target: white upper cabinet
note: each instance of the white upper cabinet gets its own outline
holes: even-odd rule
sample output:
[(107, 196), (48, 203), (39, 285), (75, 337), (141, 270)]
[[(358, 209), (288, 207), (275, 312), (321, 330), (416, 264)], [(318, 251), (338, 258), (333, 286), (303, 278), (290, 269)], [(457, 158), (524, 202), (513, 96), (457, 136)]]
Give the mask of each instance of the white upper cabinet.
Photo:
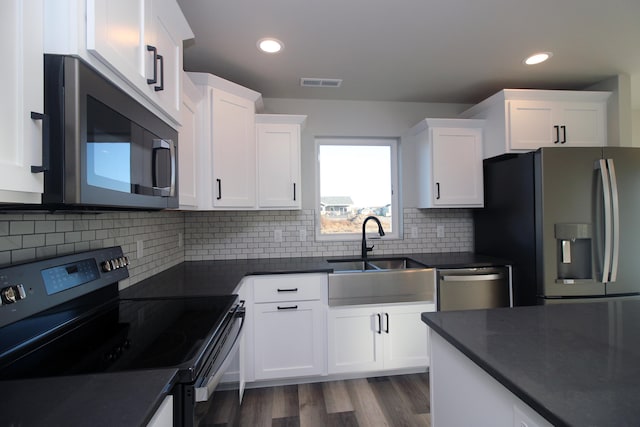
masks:
[(258, 208), (275, 209), (301, 209), (301, 171), (300, 167), (301, 129), (307, 116), (291, 115), (273, 115), (261, 114), (256, 116), (256, 132), (258, 167)]
[(193, 37), (190, 27), (175, 0), (59, 0), (55, 2), (45, 2), (45, 53), (78, 55), (124, 90), (134, 89), (133, 96), (147, 107), (149, 103), (176, 124), (180, 123), (182, 60), (182, 41)]
[(418, 155), (418, 172), (417, 176), (418, 208), (480, 207), (484, 206), (482, 164), (483, 120), (459, 119), (425, 119), (412, 128), (411, 132), (414, 136)]
[(0, 101), (0, 202), (17, 203), (40, 203), (43, 190), (43, 172), (32, 171), (32, 166), (42, 166), (43, 121), (37, 116), (32, 117), (32, 113), (44, 114), (43, 87), (43, 17), (44, 1), (5, 0), (0, 3), (0, 20), (3, 30), (3, 36), (0, 40), (0, 52), (5, 62), (0, 69), (0, 80), (3, 84), (3, 91)]
[(203, 94), (203, 103), (199, 113), (199, 126), (202, 137), (198, 139), (198, 184), (203, 187), (199, 192), (198, 208), (202, 210), (215, 209), (226, 209), (233, 210), (256, 209), (256, 153), (255, 116), (256, 102), (262, 101), (260, 94), (213, 75), (202, 73), (187, 73)]
[(464, 112), (461, 116), (467, 118), (486, 119), (484, 150), (483, 158), (487, 158), (506, 153), (531, 151), (542, 147), (557, 146), (607, 146), (607, 100), (610, 96), (610, 92), (565, 91), (543, 90), (523, 90), (505, 89)]

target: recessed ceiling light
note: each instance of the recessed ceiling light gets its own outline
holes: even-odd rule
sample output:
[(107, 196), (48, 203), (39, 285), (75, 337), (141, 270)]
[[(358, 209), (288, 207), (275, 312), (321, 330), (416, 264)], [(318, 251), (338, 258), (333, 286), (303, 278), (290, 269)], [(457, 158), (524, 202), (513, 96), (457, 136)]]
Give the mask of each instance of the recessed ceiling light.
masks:
[(532, 55), (526, 58), (523, 62), (527, 65), (533, 65), (541, 63), (551, 58), (552, 54), (551, 52), (541, 52)]
[(262, 51), (268, 53), (276, 53), (283, 49), (284, 46), (282, 42), (274, 38), (264, 38), (259, 40), (257, 44), (258, 48)]

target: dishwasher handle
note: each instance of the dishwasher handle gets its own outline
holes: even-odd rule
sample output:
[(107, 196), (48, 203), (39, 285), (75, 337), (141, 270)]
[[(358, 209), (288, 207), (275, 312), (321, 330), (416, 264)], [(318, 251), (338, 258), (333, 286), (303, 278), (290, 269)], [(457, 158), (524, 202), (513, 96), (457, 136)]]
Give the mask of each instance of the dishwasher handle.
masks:
[(461, 282), (478, 281), (501, 280), (505, 278), (505, 275), (501, 273), (493, 273), (489, 274), (465, 275), (441, 275), (440, 280), (452, 282)]

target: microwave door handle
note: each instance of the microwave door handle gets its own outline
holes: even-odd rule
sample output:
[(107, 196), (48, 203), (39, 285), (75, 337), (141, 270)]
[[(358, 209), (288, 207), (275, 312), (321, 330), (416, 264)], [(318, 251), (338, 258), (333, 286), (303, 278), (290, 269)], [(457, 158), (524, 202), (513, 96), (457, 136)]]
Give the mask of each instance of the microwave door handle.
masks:
[[(152, 147), (153, 151), (154, 177), (154, 182), (153, 191), (155, 195), (166, 197), (171, 197), (175, 195), (176, 179), (176, 154), (175, 143), (171, 140), (154, 139)], [(170, 187), (159, 187), (155, 184), (160, 180), (158, 178), (159, 168), (155, 167), (157, 159), (156, 156), (159, 149), (165, 149), (170, 151), (170, 165), (171, 169), (170, 176)]]

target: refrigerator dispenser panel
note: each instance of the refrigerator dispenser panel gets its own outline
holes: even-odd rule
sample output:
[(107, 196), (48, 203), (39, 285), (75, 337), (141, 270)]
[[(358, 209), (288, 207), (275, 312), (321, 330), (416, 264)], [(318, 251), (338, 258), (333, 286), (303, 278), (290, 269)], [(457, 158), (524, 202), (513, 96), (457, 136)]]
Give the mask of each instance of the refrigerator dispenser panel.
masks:
[(592, 229), (591, 224), (555, 224), (555, 234), (557, 245), (557, 283), (573, 284), (577, 280), (592, 280), (592, 270)]

